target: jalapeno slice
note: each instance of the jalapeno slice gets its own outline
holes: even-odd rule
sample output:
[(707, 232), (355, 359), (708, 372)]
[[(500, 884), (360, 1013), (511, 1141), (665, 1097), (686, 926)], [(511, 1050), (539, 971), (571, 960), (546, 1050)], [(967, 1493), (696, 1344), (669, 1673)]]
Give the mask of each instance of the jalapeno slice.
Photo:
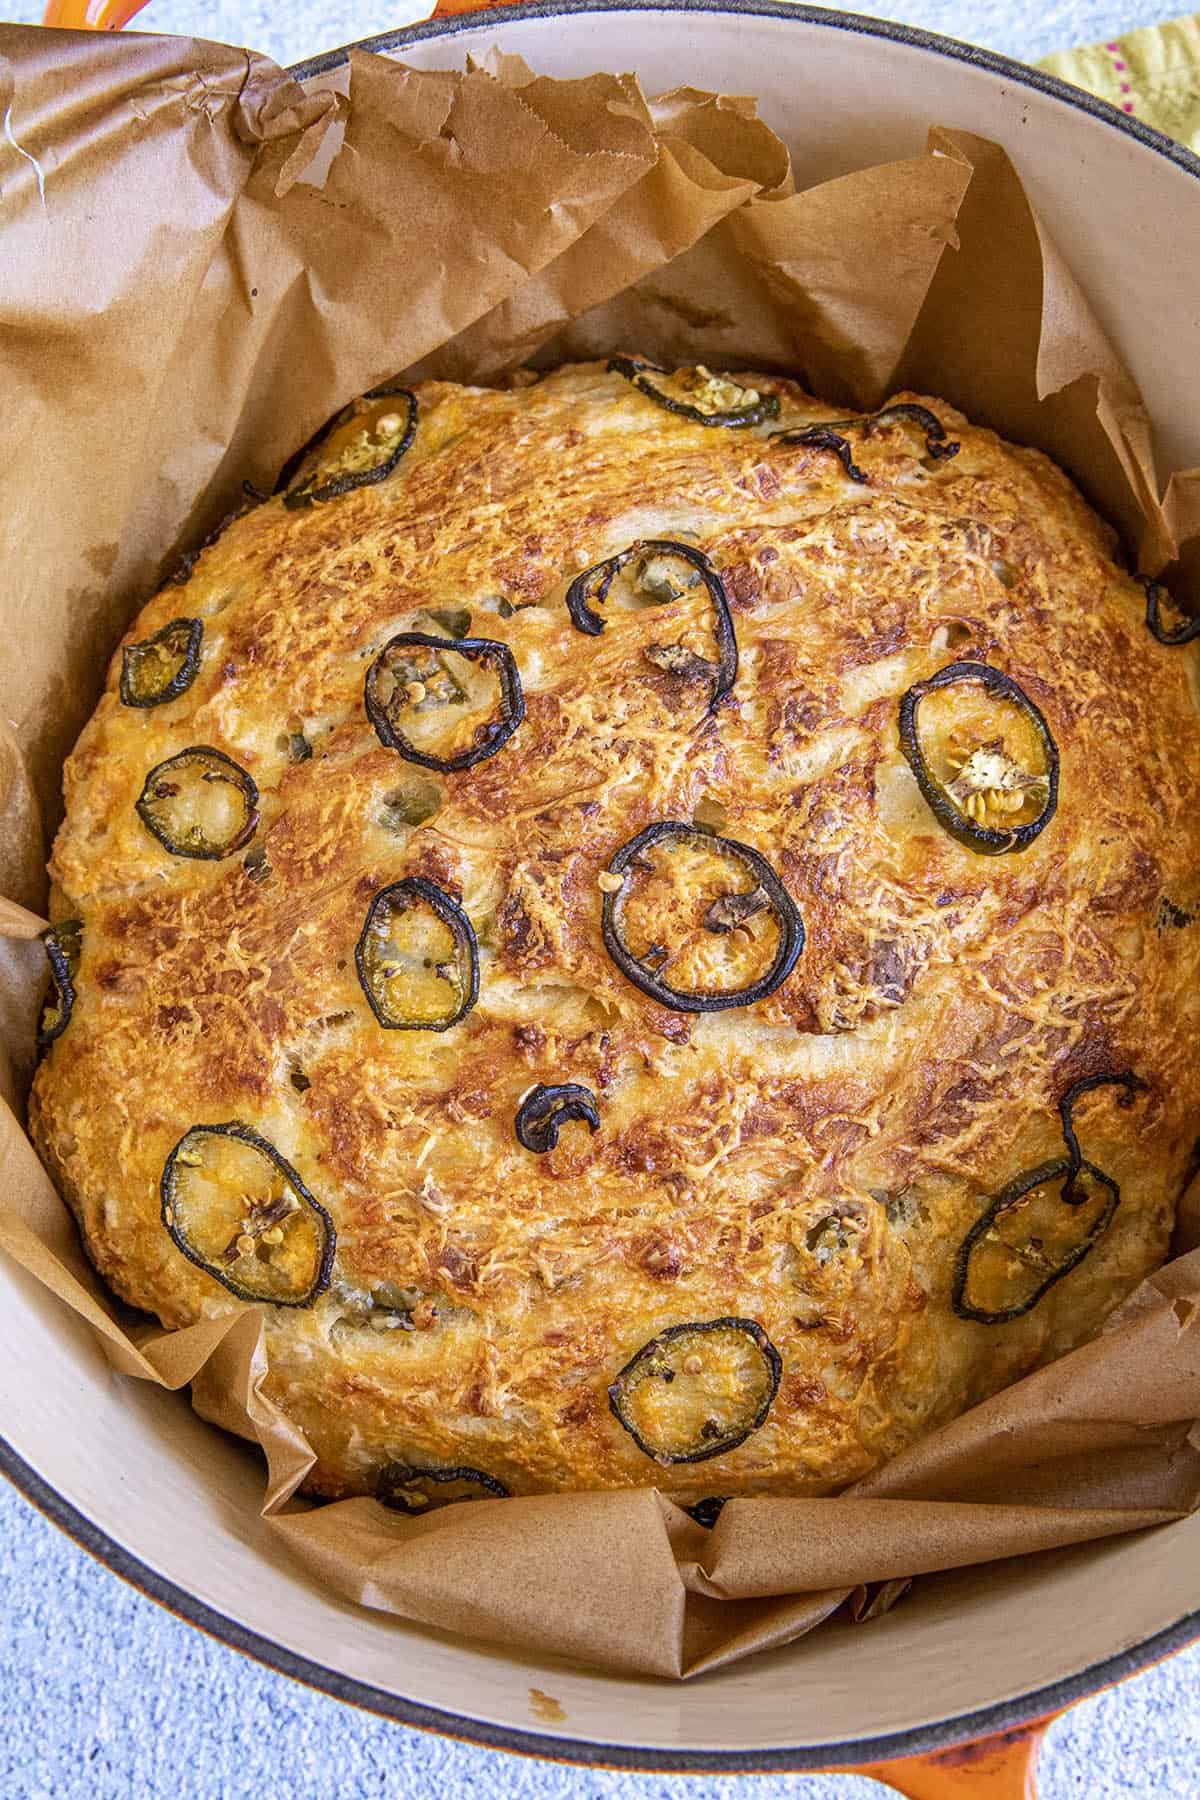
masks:
[(169, 622), (144, 642), (124, 646), (119, 691), (121, 702), (130, 707), (148, 708), (174, 700), (188, 689), (198, 673), (203, 624), (200, 619), (182, 617)]
[(735, 1449), (764, 1424), (779, 1385), (782, 1368), (781, 1358), (762, 1327), (751, 1319), (728, 1317), (707, 1321), (682, 1323), (658, 1333), (621, 1369), (608, 1391), (611, 1411), (641, 1450), (661, 1465), (700, 1462)]
[(335, 1282), (331, 1288), (330, 1297), (340, 1308), (329, 1327), (330, 1340), (336, 1345), (348, 1343), (356, 1346), (356, 1354), (366, 1347), (370, 1349), (398, 1343), (417, 1329), (412, 1310), (424, 1296), (420, 1291), (388, 1282), (377, 1283), (366, 1291)]
[[(287, 510), (304, 509), (336, 498), (359, 487), (378, 484), (391, 475), (412, 444), (417, 430), (418, 402), (411, 390), (400, 386), (385, 386), (374, 389), (340, 411), (281, 472), (279, 485), (287, 488), (282, 502)], [(295, 485), (289, 485), (295, 473), (319, 448), (321, 455), (317, 465)]]
[(70, 1021), (76, 997), (74, 981), (82, 951), (82, 923), (78, 918), (59, 922), (41, 935), (50, 973), (50, 985), (40, 1015), (36, 1041), (38, 1050), (43, 1051), (63, 1033)]
[(479, 964), (476, 934), (464, 910), (442, 889), (424, 877), (408, 877), (381, 890), (373, 897), (354, 953), (359, 980), (378, 1023), (386, 1029), (443, 1031), (460, 1023), (478, 1000)]
[[(498, 1479), (480, 1470), (467, 1466), (444, 1468), (418, 1467), (397, 1461), (384, 1466), (377, 1479), (376, 1497), (383, 1505), (411, 1516), (417, 1516), (434, 1506), (467, 1501), (510, 1497), (511, 1490)], [(431, 1493), (426, 1490), (431, 1486), (438, 1491)]]
[(506, 644), (481, 638), (443, 638), (418, 631), (393, 636), (374, 660), (367, 673), (364, 694), (366, 712), (381, 742), (415, 764), (444, 773), (458, 773), (492, 757), (507, 743), (525, 718), (525, 703), (516, 661)]
[(458, 606), (424, 608), (425, 615), (449, 638), (459, 640), (469, 638), (472, 616), (469, 608)]
[(852, 447), (844, 432), (856, 430), (869, 437), (883, 426), (895, 421), (910, 422), (918, 425), (925, 435), (925, 453), (934, 460), (947, 460), (959, 453), (962, 444), (950, 440), (942, 423), (930, 410), (915, 403), (896, 403), (870, 415), (820, 422), (771, 434), (773, 442), (829, 450), (838, 456), (848, 477), (856, 483), (866, 483), (870, 477), (854, 462)]
[[(1200, 616), (1190, 617), (1176, 607), (1169, 592), (1164, 585), (1144, 576), (1137, 576), (1146, 594), (1145, 622), (1148, 629), (1158, 642), (1170, 647), (1179, 647), (1194, 641), (1200, 634)], [(1171, 627), (1163, 625), (1162, 610), (1164, 603), (1179, 616), (1181, 624)]]
[(667, 411), (701, 425), (739, 429), (752, 427), (779, 416), (780, 402), (775, 394), (760, 394), (757, 389), (742, 386), (726, 375), (714, 374), (702, 365), (671, 370), (642, 357), (614, 356), (607, 364), (608, 371), (622, 375), (636, 388)]
[(695, 547), (671, 540), (642, 540), (582, 571), (567, 587), (566, 604), (574, 626), (586, 635), (599, 636), (607, 622), (595, 608), (620, 595), (631, 608), (668, 605), (703, 584), (712, 607), (716, 662), (698, 657), (681, 645), (651, 646), (646, 655), (660, 667), (689, 679), (703, 677), (711, 680), (710, 711), (733, 689), (738, 669), (738, 647), (730, 608), (722, 580), (706, 555)]
[(715, 1524), (729, 1496), (709, 1496), (683, 1509), (696, 1523), (707, 1529), (711, 1529)]
[(1059, 753), (1043, 713), (1012, 678), (983, 662), (955, 662), (905, 692), (899, 706), (899, 742), (925, 799), (939, 825), (962, 845), (986, 855), (1024, 851), (1051, 821), (1058, 803)]
[(191, 1126), (167, 1157), (160, 1184), (162, 1224), (181, 1253), (241, 1300), (291, 1307), (309, 1306), (329, 1285), (337, 1237), (331, 1218), (276, 1147), (243, 1122)]
[(846, 421), (861, 424), (868, 435), (885, 425), (897, 420), (914, 423), (925, 433), (926, 453), (935, 460), (948, 460), (958, 454), (961, 448), (961, 442), (949, 440), (945, 427), (932, 411), (916, 403), (896, 403), (880, 410), (863, 421)]
[[(833, 425), (814, 424), (772, 434), (772, 441), (790, 446), (794, 445), (830, 451), (838, 457), (847, 476), (855, 483), (864, 484), (868, 482), (868, 476), (854, 460), (850, 441)], [(845, 425), (849, 421), (838, 421), (837, 425)]]
[(571, 1083), (549, 1085), (538, 1083), (521, 1103), (515, 1119), (515, 1135), (522, 1146), (534, 1153), (545, 1153), (556, 1148), (562, 1125), (574, 1121), (586, 1122), (593, 1134), (600, 1128), (600, 1118), (595, 1096), (586, 1085)]
[(170, 854), (193, 859), (220, 860), (245, 846), (254, 835), (259, 821), (257, 786), (249, 774), (223, 752), (206, 746), (192, 746), (155, 766), (147, 775), (135, 808), (145, 827)]
[[(661, 821), (644, 829), (620, 849), (609, 862), (609, 874), (623, 877), (620, 886), (603, 894), (602, 935), (609, 956), (625, 976), (652, 999), (677, 1011), (704, 1013), (753, 1004), (774, 992), (791, 972), (803, 947), (805, 934), (800, 912), (769, 863), (753, 848), (680, 821)], [(669, 966), (676, 979), (664, 979)], [(662, 940), (675, 937), (673, 948)]]
[(1148, 1084), (1129, 1070), (1117, 1072), (1105, 1072), (1078, 1080), (1060, 1097), (1059, 1108), (1064, 1140), (1068, 1153), (1068, 1169), (1060, 1197), (1067, 1205), (1079, 1205), (1085, 1197), (1077, 1192), (1077, 1178), (1084, 1164), (1078, 1137), (1073, 1124), (1074, 1107), (1083, 1095), (1105, 1086), (1116, 1086), (1124, 1090), (1118, 1098), (1118, 1104), (1125, 1109), (1132, 1107), (1139, 1092), (1145, 1092)]
[(245, 480), (242, 484), (243, 502), (221, 518), (217, 523), (201, 540), (194, 550), (183, 553), (168, 579), (171, 585), (182, 586), (187, 585), (204, 550), (214, 545), (230, 525), (265, 502), (269, 496)]
[(415, 777), (411, 785), (396, 789), (384, 795), (380, 811), (376, 816), (378, 824), (393, 835), (404, 836), (407, 831), (425, 822), (436, 815), (442, 803), (442, 791), (435, 783)]
[(1079, 1200), (1065, 1205), (1058, 1182), (1071, 1174), (1071, 1159), (1060, 1158), (1023, 1173), (996, 1195), (965, 1237), (956, 1257), (952, 1288), (952, 1307), (959, 1317), (990, 1325), (1006, 1323), (1027, 1314), (1053, 1286), (1079, 1266), (1111, 1224), (1119, 1202), (1119, 1185), (1091, 1163), (1082, 1160), (1077, 1173), (1085, 1191)]

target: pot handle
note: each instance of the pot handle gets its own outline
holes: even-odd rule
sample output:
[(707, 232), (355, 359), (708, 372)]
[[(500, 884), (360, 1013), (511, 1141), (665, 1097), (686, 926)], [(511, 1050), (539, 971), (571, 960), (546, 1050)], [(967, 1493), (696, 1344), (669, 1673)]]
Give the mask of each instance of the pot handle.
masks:
[(1053, 1715), (1025, 1726), (928, 1755), (857, 1767), (845, 1771), (874, 1779), (910, 1800), (1037, 1800), (1036, 1771), (1041, 1746)]
[(48, 0), (43, 20), (43, 26), (78, 29), (119, 30), (145, 4), (147, 0)]

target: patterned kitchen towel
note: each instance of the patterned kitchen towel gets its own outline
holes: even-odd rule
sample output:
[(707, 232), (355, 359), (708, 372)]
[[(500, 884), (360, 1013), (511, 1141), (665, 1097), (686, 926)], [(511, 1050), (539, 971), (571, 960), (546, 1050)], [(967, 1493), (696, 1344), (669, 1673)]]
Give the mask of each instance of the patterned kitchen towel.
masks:
[(1200, 14), (1192, 14), (1154, 26), (1135, 29), (1111, 41), (1053, 54), (1043, 59), (1039, 66), (1048, 72), (1088, 90), (1200, 153)]

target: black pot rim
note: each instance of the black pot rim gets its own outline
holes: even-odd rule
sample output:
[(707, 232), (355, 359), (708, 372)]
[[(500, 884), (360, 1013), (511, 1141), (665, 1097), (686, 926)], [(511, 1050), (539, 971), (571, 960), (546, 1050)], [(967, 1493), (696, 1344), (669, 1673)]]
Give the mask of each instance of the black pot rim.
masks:
[[(407, 1725), (487, 1748), (565, 1763), (632, 1771), (705, 1774), (778, 1773), (841, 1769), (933, 1752), (968, 1740), (1000, 1733), (1062, 1709), (1145, 1668), (1200, 1638), (1200, 1609), (1191, 1611), (1149, 1638), (1066, 1677), (995, 1705), (892, 1733), (821, 1745), (798, 1745), (763, 1751), (676, 1751), (548, 1735), (499, 1726), (409, 1700), (304, 1657), (221, 1613), (139, 1559), (71, 1504), (1, 1437), (0, 1471), (40, 1511), (98, 1561), (154, 1601), (216, 1639), (272, 1669), (329, 1696)], [(327, 52), (294, 66), (291, 73), (302, 80), (329, 73), (346, 62), (352, 48), (391, 53), (414, 43), (531, 18), (593, 12), (707, 12), (769, 17), (895, 42), (968, 64), (1054, 98), (1113, 127), (1193, 176), (1200, 177), (1200, 157), (1105, 101), (1013, 59), (922, 29), (782, 0), (535, 0), (529, 4), (421, 23)]]

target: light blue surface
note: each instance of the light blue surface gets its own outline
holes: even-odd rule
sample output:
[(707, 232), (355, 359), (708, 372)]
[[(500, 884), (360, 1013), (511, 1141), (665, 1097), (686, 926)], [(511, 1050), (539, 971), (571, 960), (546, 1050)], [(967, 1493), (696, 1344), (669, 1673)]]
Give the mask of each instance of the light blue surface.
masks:
[[(713, 1780), (628, 1776), (521, 1760), (413, 1731), (350, 1709), (277, 1676), (178, 1621), (100, 1567), (0, 1483), (0, 1800), (207, 1800), (242, 1795), (258, 1800), (452, 1800), (467, 1794), (511, 1800), (694, 1800), (746, 1795), (762, 1800), (882, 1800), (883, 1789), (857, 1778), (819, 1776)], [(1082, 1703), (1052, 1729), (1042, 1768), (1041, 1800), (1115, 1800), (1116, 1796), (1193, 1800), (1200, 1794), (1200, 1650), (1198, 1645), (1110, 1693)], [(248, 43), (285, 63), (407, 21), (425, 10), (418, 0), (279, 0), (276, 7), (233, 0), (153, 0), (139, 21), (143, 27)], [(1171, 14), (1154, 0), (977, 0), (904, 0), (904, 5), (864, 8), (1030, 59)], [(42, 6), (8, 2), (6, 18), (34, 22)]]

